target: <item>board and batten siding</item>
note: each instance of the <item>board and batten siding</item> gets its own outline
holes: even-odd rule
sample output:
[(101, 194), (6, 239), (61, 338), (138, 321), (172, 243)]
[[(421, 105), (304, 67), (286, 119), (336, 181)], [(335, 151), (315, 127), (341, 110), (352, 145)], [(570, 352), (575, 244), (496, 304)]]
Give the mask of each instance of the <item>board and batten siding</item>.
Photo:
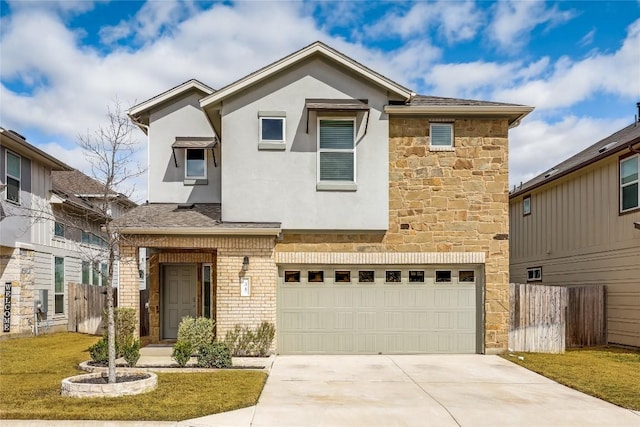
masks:
[(618, 155), (614, 155), (595, 164), (534, 190), (529, 194), (531, 198), (531, 215), (523, 216), (523, 195), (510, 200), (510, 282), (526, 283), (526, 269), (532, 267), (542, 267), (542, 282), (536, 282), (546, 285), (606, 285), (608, 290), (607, 299), (607, 320), (608, 342), (640, 347), (640, 230), (634, 229), (634, 222), (640, 221), (640, 211), (619, 215)]

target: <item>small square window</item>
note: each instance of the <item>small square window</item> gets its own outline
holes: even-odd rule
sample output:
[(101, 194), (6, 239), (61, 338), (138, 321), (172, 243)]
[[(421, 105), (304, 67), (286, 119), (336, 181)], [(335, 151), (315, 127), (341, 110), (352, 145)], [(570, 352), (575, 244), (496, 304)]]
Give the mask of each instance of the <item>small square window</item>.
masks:
[(391, 271), (387, 271), (385, 272), (386, 280), (387, 283), (400, 283), (401, 281), (401, 271), (397, 270), (393, 270)]
[(425, 279), (425, 272), (423, 271), (409, 271), (409, 282), (412, 283), (424, 283)]
[(435, 148), (453, 148), (453, 125), (449, 123), (430, 123), (430, 147)]
[(308, 271), (308, 282), (311, 283), (320, 283), (324, 282), (324, 272), (322, 271)]
[(525, 216), (531, 214), (531, 198), (530, 196), (526, 196), (523, 200), (523, 215)]
[(439, 270), (441, 271), (436, 271), (436, 283), (450, 283), (452, 278), (452, 275), (450, 270)]
[(63, 223), (59, 222), (55, 222), (54, 227), (54, 235), (60, 237), (65, 237), (65, 226)]
[(335, 271), (335, 283), (350, 283), (351, 281), (350, 275), (351, 271)]
[(260, 141), (269, 142), (278, 142), (285, 143), (285, 117), (260, 117)]
[(360, 283), (373, 283), (375, 280), (375, 272), (372, 270), (366, 270), (362, 271), (359, 271), (358, 275), (359, 277), (358, 278)]
[(527, 268), (527, 281), (529, 282), (538, 281), (542, 281), (542, 268), (540, 267), (535, 267), (531, 268)]
[(473, 271), (459, 271), (459, 275), (458, 280), (460, 282), (474, 282), (475, 280), (475, 272)]
[(301, 278), (300, 271), (285, 271), (285, 282), (288, 283), (299, 283)]

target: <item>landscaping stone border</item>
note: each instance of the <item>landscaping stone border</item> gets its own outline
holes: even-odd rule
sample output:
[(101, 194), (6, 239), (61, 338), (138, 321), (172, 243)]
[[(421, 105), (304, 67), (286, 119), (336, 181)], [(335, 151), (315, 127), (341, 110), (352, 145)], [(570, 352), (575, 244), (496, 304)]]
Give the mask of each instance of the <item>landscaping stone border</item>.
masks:
[(78, 375), (66, 378), (62, 380), (61, 391), (61, 395), (80, 398), (95, 397), (116, 397), (128, 395), (134, 395), (146, 393), (154, 390), (157, 386), (157, 374), (143, 370), (127, 369), (129, 370), (119, 370), (118, 376), (135, 374), (140, 375), (146, 375), (147, 378), (140, 380), (107, 384), (96, 384), (76, 382), (83, 379), (106, 377), (106, 372), (102, 371)]

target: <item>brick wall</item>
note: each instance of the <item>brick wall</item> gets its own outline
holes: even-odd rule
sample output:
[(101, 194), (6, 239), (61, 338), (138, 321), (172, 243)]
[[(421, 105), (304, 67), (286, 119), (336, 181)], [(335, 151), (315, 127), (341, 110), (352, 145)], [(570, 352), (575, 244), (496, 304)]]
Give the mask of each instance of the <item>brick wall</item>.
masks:
[(389, 188), (389, 230), (385, 233), (373, 233), (285, 234), (282, 241), (276, 243), (276, 252), (374, 252), (449, 253), (480, 252), (485, 254), (486, 317), (485, 332), (485, 346), (488, 353), (506, 350), (508, 341), (508, 240), (498, 240), (508, 235), (508, 120), (468, 119), (456, 119), (454, 125), (455, 151), (429, 151), (429, 119), (390, 117)]

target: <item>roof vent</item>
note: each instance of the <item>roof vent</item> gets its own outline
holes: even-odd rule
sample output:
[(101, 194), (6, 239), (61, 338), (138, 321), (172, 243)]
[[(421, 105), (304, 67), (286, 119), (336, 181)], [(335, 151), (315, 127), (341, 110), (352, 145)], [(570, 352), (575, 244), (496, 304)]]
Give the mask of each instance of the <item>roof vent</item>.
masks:
[(615, 141), (610, 143), (609, 143), (602, 147), (597, 151), (600, 153), (602, 153), (608, 150), (614, 146), (616, 143), (617, 145), (617, 141)]
[(552, 168), (543, 176), (546, 178), (548, 178), (558, 172), (558, 169)]
[(188, 209), (192, 209), (196, 206), (193, 204), (178, 204), (177, 209), (181, 209), (184, 210)]

